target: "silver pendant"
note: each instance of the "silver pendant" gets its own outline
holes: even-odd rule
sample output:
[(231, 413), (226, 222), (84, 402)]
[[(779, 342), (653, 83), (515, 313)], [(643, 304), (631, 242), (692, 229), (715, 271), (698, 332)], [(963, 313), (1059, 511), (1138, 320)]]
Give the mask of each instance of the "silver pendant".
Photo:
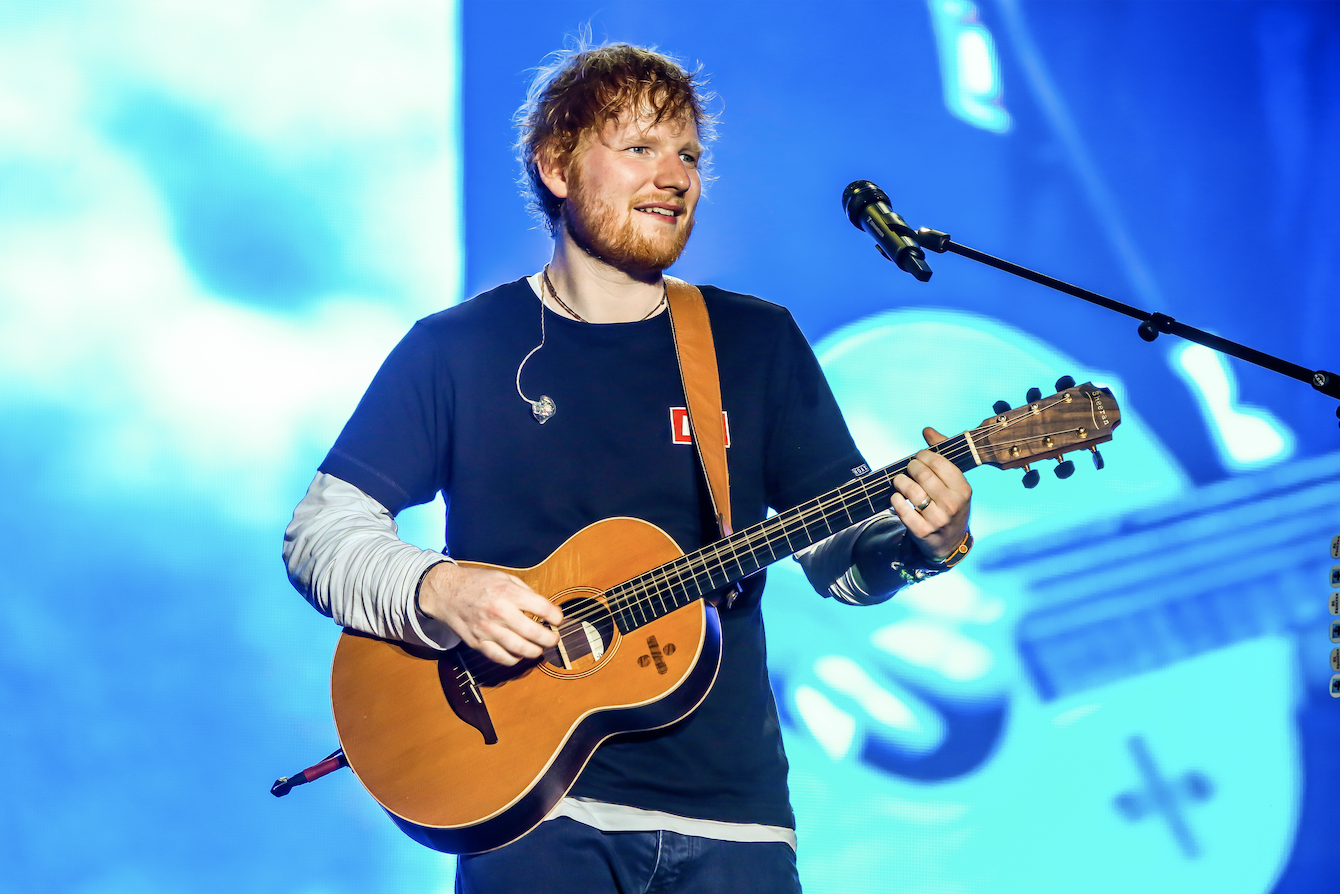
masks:
[(555, 415), (556, 411), (556, 406), (553, 400), (547, 395), (541, 395), (541, 399), (534, 401), (530, 401), (533, 415), (539, 424), (543, 424)]

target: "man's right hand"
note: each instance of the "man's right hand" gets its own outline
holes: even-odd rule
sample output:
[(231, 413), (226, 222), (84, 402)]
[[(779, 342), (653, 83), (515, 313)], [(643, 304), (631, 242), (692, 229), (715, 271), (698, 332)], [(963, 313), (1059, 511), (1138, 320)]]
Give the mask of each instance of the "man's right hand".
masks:
[[(496, 663), (511, 666), (524, 659), (536, 658), (559, 641), (556, 628), (563, 620), (559, 608), (524, 584), (519, 578), (499, 570), (466, 567), (444, 562), (432, 567), (422, 581), (418, 603), (422, 612), (446, 624), (461, 637), (465, 644)], [(549, 623), (548, 628), (532, 618)]]

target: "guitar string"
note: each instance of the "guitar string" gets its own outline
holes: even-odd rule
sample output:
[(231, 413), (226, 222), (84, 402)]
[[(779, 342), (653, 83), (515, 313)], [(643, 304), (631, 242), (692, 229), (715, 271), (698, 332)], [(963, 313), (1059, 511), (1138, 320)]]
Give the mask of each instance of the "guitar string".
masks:
[[(715, 542), (611, 588), (605, 593), (626, 590), (605, 603), (564, 618), (565, 629), (595, 617), (628, 611), (649, 599), (645, 595), (649, 589), (652, 595), (662, 599), (663, 611), (665, 590), (681, 589), (686, 592), (690, 582), (700, 592), (689, 601), (705, 595), (696, 579), (705, 572), (710, 585), (713, 571), (729, 576), (723, 556), (723, 546), (728, 546), (742, 572), (743, 567), (730, 541), (737, 539), (751, 544), (749, 551), (753, 560), (761, 545), (771, 546), (784, 540), (790, 545), (790, 533), (808, 533), (806, 529), (820, 522), (825, 523), (829, 534), (834, 533), (830, 521), (837, 516), (833, 509), (843, 510), (851, 504), (856, 491), (878, 513), (870, 493), (891, 489), (891, 480), (905, 470), (913, 457), (907, 457), (871, 475), (850, 481), (831, 492), (739, 532), (740, 536)], [(457, 678), (464, 680), (467, 672), (473, 672), (477, 684), (490, 685), (490, 677), (501, 679), (512, 669), (480, 656), (485, 663), (482, 667), (473, 660), (473, 651), (465, 653), (466, 668)], [(948, 441), (957, 441), (952, 451), (941, 454), (952, 461), (971, 454), (961, 433)], [(693, 565), (702, 569), (691, 574), (684, 573)], [(651, 620), (644, 611), (640, 627)], [(973, 431), (979, 433), (991, 427), (985, 426)], [(757, 538), (759, 533), (767, 533), (765, 538)], [(707, 592), (722, 588), (714, 585)]]
[[(892, 478), (903, 471), (914, 457), (908, 457), (872, 475), (853, 480), (831, 492), (829, 499), (817, 498), (808, 507), (804, 504), (788, 513), (765, 520), (740, 533), (743, 537), (727, 538), (675, 559), (658, 568), (604, 591), (617, 594), (605, 603), (566, 618), (563, 627), (578, 624), (587, 619), (626, 612), (635, 623), (630, 631), (662, 615), (648, 616), (644, 609), (639, 623), (631, 610), (652, 604), (650, 597), (660, 598), (663, 613), (668, 613), (664, 599), (668, 591), (676, 608), (682, 607), (672, 591), (678, 590), (687, 595), (689, 582), (698, 590), (698, 596), (688, 598), (690, 602), (705, 595), (697, 578), (705, 573), (710, 586), (713, 572), (720, 572), (729, 581), (732, 575), (726, 569), (726, 561), (734, 561), (742, 576), (746, 576), (735, 542), (748, 544), (749, 558), (757, 563), (759, 546), (767, 545), (774, 561), (779, 560), (771, 546), (785, 539), (791, 548), (789, 532), (804, 532), (817, 522), (823, 522), (830, 534), (834, 531), (830, 523), (837, 515), (834, 508), (847, 511), (850, 525), (850, 508), (858, 490), (871, 508), (877, 510), (871, 499), (871, 484), (880, 481), (876, 491), (885, 491)], [(947, 440), (953, 448), (942, 455), (953, 460), (971, 453), (971, 447), (961, 434)], [(1006, 428), (1033, 415), (1028, 414), (1003, 423), (997, 420), (966, 433), (980, 434), (992, 429)], [(511, 670), (483, 657), (487, 664), (477, 676), (484, 685), (488, 685), (488, 665), (499, 671)], [(786, 515), (794, 515), (798, 525), (787, 523)], [(683, 573), (694, 566), (703, 569), (690, 574)], [(465, 663), (470, 666), (472, 654), (466, 652)], [(726, 548), (731, 552), (733, 559), (724, 558)], [(755, 571), (772, 562), (761, 562)], [(721, 587), (709, 587), (708, 593)]]
[[(685, 591), (690, 583), (703, 595), (702, 588), (695, 580), (705, 571), (710, 585), (712, 572), (725, 572), (721, 546), (726, 541), (718, 541), (690, 554), (680, 556), (657, 568), (610, 588), (606, 593), (622, 590), (650, 576), (650, 580), (589, 609), (565, 617), (562, 627), (569, 628), (592, 618), (629, 611), (642, 600), (648, 588), (657, 596), (677, 587)], [(866, 502), (874, 508), (870, 495), (875, 479), (880, 479), (878, 490), (885, 490), (897, 474), (904, 470), (913, 457), (908, 457), (874, 474), (850, 481), (834, 491), (794, 508), (789, 512), (763, 521), (739, 533), (747, 540), (770, 527), (780, 529), (782, 537), (769, 535), (761, 541), (770, 545), (789, 538), (789, 532), (801, 533), (819, 521), (827, 522), (832, 510), (843, 508), (851, 502), (843, 492), (861, 491)], [(486, 685), (506, 677), (512, 669), (480, 656), (484, 664), (474, 661), (475, 653), (467, 651), (463, 663), (466, 667), (457, 676), (463, 681), (468, 673), (473, 675), (477, 684)], [(942, 455), (953, 460), (971, 452), (959, 449)], [(692, 574), (684, 573), (695, 566), (703, 569)], [(649, 622), (645, 612), (639, 626)], [(711, 586), (707, 592), (720, 588)]]
[[(697, 580), (706, 572), (710, 591), (720, 588), (711, 586), (713, 573), (722, 574), (726, 569), (724, 551), (719, 548), (679, 557), (653, 574), (638, 576), (605, 592), (616, 594), (607, 600), (606, 607), (598, 604), (587, 610), (571, 614), (564, 621), (563, 628), (570, 629), (592, 617), (627, 613), (638, 627), (650, 621), (646, 609), (639, 612), (642, 616), (640, 623), (632, 610), (659, 598), (663, 614), (669, 614), (666, 597), (677, 609), (681, 603), (672, 591), (677, 590), (687, 595), (690, 584), (703, 596), (703, 587)], [(477, 681), (486, 685), (505, 676), (505, 672), (489, 668), (498, 666), (487, 659), (482, 667), (467, 652), (464, 663), (468, 670), (474, 671)], [(789, 532), (809, 527), (816, 523), (816, 509), (822, 521), (822, 512), (817, 505), (795, 516), (799, 524), (783, 524), (780, 529), (789, 542)], [(780, 542), (782, 538), (773, 536), (765, 539), (764, 543)], [(735, 552), (733, 561), (743, 570), (739, 555)], [(687, 573), (693, 566), (703, 569), (691, 574)], [(830, 499), (826, 504), (830, 509), (836, 501)], [(750, 552), (756, 552), (759, 547), (755, 545)], [(655, 609), (652, 605), (651, 615), (655, 616)], [(860, 490), (869, 491), (868, 485)], [(465, 673), (458, 675), (463, 680)]]
[[(733, 561), (740, 572), (745, 570), (735, 543), (746, 545), (749, 559), (757, 564), (755, 570), (738, 575), (737, 580), (785, 557), (777, 557), (772, 546), (785, 540), (791, 552), (790, 532), (809, 534), (807, 529), (816, 523), (823, 522), (830, 534), (834, 533), (830, 522), (838, 516), (834, 509), (847, 512), (850, 526), (850, 508), (857, 492), (878, 513), (871, 499), (871, 491), (885, 491), (894, 477), (904, 471), (914, 456), (909, 456), (871, 475), (850, 481), (831, 492), (785, 513), (759, 522), (735, 536), (717, 541), (606, 590), (605, 595), (616, 593), (614, 597), (564, 619), (563, 627), (578, 625), (592, 618), (625, 613), (636, 622), (632, 609), (645, 605), (652, 608), (651, 618), (644, 609), (639, 627), (666, 614), (665, 596), (669, 594), (676, 608), (682, 607), (674, 597), (675, 589), (687, 595), (689, 583), (699, 592), (683, 604), (706, 595), (697, 579), (705, 574), (710, 586), (714, 571), (729, 579), (733, 576), (727, 569), (727, 562)], [(1003, 422), (998, 419), (946, 440), (953, 447), (941, 455), (953, 461), (970, 454), (972, 449), (964, 435), (978, 435), (1012, 426), (1037, 415), (1029, 412)], [(759, 562), (757, 553), (762, 546), (767, 546), (772, 561)], [(480, 656), (489, 666), (505, 671), (512, 669)], [(465, 653), (466, 671), (472, 670), (474, 653)], [(661, 600), (662, 614), (656, 615), (651, 598)], [(1038, 408), (1040, 412), (1063, 402), (1059, 399)], [(485, 672), (476, 676), (477, 682), (488, 685), (480, 676), (494, 676)], [(684, 573), (695, 567), (701, 569), (690, 574)], [(722, 588), (709, 586), (707, 593)], [(871, 489), (877, 479), (880, 486)], [(729, 549), (730, 559), (723, 555)]]
[[(789, 532), (803, 532), (817, 522), (823, 522), (831, 535), (834, 507), (847, 512), (850, 526), (850, 508), (858, 490), (873, 510), (879, 511), (871, 499), (871, 484), (878, 480), (881, 499), (891, 479), (904, 470), (913, 456), (878, 471), (875, 475), (856, 479), (834, 490), (830, 499), (816, 498), (810, 508), (803, 505), (780, 517), (775, 516), (741, 532), (744, 536), (722, 540), (609, 589), (606, 594), (617, 593), (611, 600), (565, 619), (564, 627), (595, 617), (626, 612), (635, 623), (633, 629), (659, 617), (652, 605), (652, 617), (643, 609), (640, 623), (630, 610), (651, 605), (651, 597), (661, 600), (662, 614), (669, 613), (664, 601), (668, 592), (677, 608), (681, 606), (673, 591), (678, 590), (687, 595), (689, 582), (699, 593), (687, 601), (704, 596), (698, 577), (706, 573), (710, 592), (721, 587), (711, 587), (713, 571), (720, 572), (729, 581), (732, 576), (725, 565), (729, 561), (734, 561), (740, 573), (736, 579), (747, 575), (735, 546), (737, 542), (748, 545), (749, 559), (757, 563), (756, 571), (772, 562), (758, 562), (757, 551), (765, 544), (774, 562), (779, 561), (772, 546), (784, 538), (793, 553)], [(948, 441), (953, 449), (941, 455), (951, 459), (961, 458), (972, 450), (961, 433)], [(1004, 428), (1033, 415), (1029, 414), (1002, 423), (998, 419), (967, 434), (980, 434), (994, 428)], [(784, 516), (795, 514), (798, 525), (789, 524)], [(500, 670), (504, 667), (483, 658), (486, 663)], [(683, 573), (694, 566), (703, 569), (689, 574)], [(728, 549), (732, 555), (728, 560), (723, 553)], [(466, 653), (466, 663), (470, 664), (470, 653)]]
[[(626, 611), (637, 627), (650, 621), (644, 608), (640, 624), (630, 609), (651, 603), (646, 591), (661, 601), (663, 613), (668, 613), (664, 598), (669, 590), (672, 603), (679, 607), (680, 599), (675, 597), (674, 590), (686, 595), (690, 582), (702, 597), (703, 589), (697, 578), (706, 572), (709, 592), (720, 587), (713, 586), (712, 573), (716, 570), (728, 579), (733, 576), (726, 569), (725, 551), (716, 545), (688, 556), (680, 557), (649, 575), (643, 575), (610, 590), (625, 590), (608, 601), (610, 615)], [(773, 562), (778, 559), (772, 546), (784, 538), (791, 548), (790, 531), (803, 531), (810, 543), (820, 538), (811, 538), (808, 529), (821, 520), (832, 533), (832, 519), (838, 517), (833, 508), (847, 512), (850, 524), (850, 507), (856, 498), (864, 498), (872, 510), (878, 511), (871, 495), (873, 490), (884, 497), (892, 478), (905, 469), (908, 459), (882, 471), (878, 475), (857, 480), (840, 489), (829, 500), (816, 500), (814, 506), (800, 507), (796, 515), (799, 525), (788, 524), (786, 518), (753, 532), (745, 531), (745, 542), (750, 543), (750, 558), (758, 562), (759, 532), (768, 535), (760, 540), (768, 546)], [(493, 667), (479, 667), (478, 682), (487, 685), (509, 673), (487, 659), (482, 659)], [(570, 616), (565, 622), (564, 628), (579, 623), (595, 614), (606, 615), (606, 608), (598, 605), (591, 610)], [(730, 544), (730, 551), (742, 578), (745, 569), (737, 551)], [(686, 575), (685, 571), (696, 566), (704, 571)], [(962, 450), (944, 454), (958, 458)], [(468, 668), (472, 663), (468, 652), (464, 662)]]

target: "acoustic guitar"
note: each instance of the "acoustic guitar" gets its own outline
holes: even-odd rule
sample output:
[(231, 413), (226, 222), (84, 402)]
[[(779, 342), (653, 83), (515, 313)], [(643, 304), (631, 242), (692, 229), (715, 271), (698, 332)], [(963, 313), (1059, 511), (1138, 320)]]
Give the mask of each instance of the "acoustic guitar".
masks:
[[(633, 518), (610, 518), (581, 529), (536, 567), (508, 570), (563, 609), (558, 645), (539, 658), (506, 668), (463, 646), (442, 653), (344, 630), (332, 668), (332, 704), (343, 753), (361, 782), (408, 836), (432, 848), (451, 853), (480, 853), (511, 842), (537, 826), (571, 787), (597, 746), (612, 735), (665, 727), (690, 714), (706, 697), (718, 671), (721, 652), (719, 617), (707, 598), (765, 567), (889, 507), (895, 478), (913, 457), (907, 457), (686, 555), (656, 526)], [(1033, 392), (1029, 403), (1014, 410), (999, 405), (997, 414), (932, 448), (965, 471), (985, 464), (1037, 475), (1028, 465), (1049, 458), (1060, 460), (1063, 475), (1073, 468), (1063, 454), (1087, 447), (1101, 464), (1096, 445), (1110, 440), (1121, 414), (1110, 390), (1085, 383), (1043, 398)]]

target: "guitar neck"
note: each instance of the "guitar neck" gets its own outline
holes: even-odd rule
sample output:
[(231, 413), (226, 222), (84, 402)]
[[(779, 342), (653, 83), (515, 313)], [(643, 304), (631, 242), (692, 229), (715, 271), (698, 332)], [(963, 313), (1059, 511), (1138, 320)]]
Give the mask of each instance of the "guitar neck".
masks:
[[(607, 590), (607, 598), (621, 632), (626, 633), (749, 576), (763, 568), (888, 509), (894, 492), (893, 479), (905, 470), (915, 454), (875, 471), (854, 479), (826, 493)], [(981, 463), (970, 432), (964, 432), (931, 448), (965, 472)]]

